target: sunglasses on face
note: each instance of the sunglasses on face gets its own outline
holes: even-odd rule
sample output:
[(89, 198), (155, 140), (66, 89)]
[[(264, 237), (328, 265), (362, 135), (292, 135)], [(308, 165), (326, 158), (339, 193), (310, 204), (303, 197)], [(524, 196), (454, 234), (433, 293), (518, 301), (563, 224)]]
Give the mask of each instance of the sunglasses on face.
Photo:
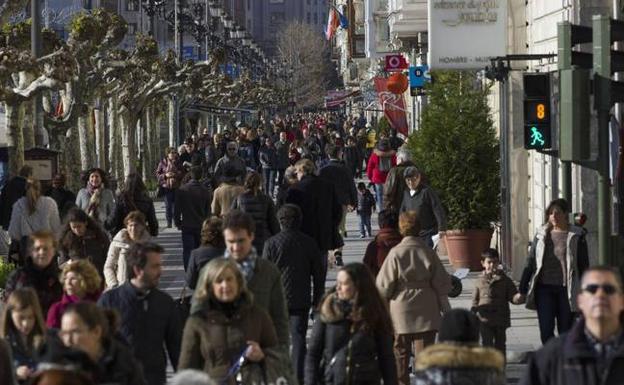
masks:
[(596, 294), (600, 288), (607, 295), (612, 295), (616, 293), (618, 291), (616, 287), (610, 284), (587, 284), (582, 290), (592, 294)]

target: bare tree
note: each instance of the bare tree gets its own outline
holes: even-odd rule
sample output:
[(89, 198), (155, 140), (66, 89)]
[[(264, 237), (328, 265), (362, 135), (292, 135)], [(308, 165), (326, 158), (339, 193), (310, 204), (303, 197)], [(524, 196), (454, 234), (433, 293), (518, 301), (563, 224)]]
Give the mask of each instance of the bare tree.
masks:
[(328, 58), (328, 47), (323, 37), (307, 25), (295, 21), (287, 25), (280, 34), (277, 41), (278, 56), (290, 72), (287, 82), (291, 92), (291, 97), (299, 108), (318, 106), (323, 102), (328, 82), (327, 64)]

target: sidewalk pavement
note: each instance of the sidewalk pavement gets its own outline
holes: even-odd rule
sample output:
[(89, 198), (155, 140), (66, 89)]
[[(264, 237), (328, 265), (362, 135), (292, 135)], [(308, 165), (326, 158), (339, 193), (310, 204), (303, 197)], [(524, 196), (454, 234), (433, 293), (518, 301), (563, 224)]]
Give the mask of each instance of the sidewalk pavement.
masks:
[[(511, 327), (507, 332), (507, 372), (508, 384), (516, 384), (524, 368), (526, 354), (535, 350), (541, 346), (537, 321), (536, 313), (527, 309), (522, 305), (511, 305)], [(176, 228), (169, 229), (161, 227), (159, 235), (156, 240), (166, 249), (163, 258), (164, 269), (160, 287), (175, 298), (179, 297), (184, 284), (184, 274), (181, 255), (182, 248), (180, 232)], [(345, 263), (362, 261), (366, 247), (372, 238), (360, 239), (358, 220), (356, 213), (352, 212), (347, 214), (346, 228), (347, 236), (343, 250), (343, 259)], [(461, 295), (450, 300), (452, 307), (459, 307), (470, 308), (475, 281), (479, 273), (472, 272), (462, 281), (463, 289)], [(158, 219), (161, 225), (165, 224), (163, 202), (155, 202)], [(335, 283), (337, 269), (333, 268), (328, 271), (326, 287), (332, 287)], [(451, 274), (454, 270), (450, 265), (446, 256), (440, 257), (447, 269)], [(377, 222), (377, 216), (373, 215), (372, 222), (374, 234), (378, 231)]]

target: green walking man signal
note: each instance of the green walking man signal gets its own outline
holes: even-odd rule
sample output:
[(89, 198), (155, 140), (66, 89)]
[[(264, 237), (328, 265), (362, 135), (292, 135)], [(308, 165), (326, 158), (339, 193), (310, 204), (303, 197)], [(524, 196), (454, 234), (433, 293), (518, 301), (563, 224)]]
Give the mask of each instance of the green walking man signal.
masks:
[(523, 78), (524, 88), (524, 148), (532, 150), (545, 150), (551, 148), (550, 100), (550, 73), (526, 73)]

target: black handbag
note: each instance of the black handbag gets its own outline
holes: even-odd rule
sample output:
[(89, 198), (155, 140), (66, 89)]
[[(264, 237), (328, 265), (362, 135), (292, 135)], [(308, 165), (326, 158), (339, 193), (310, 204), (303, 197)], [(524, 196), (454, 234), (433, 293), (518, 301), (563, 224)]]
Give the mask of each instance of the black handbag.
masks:
[(192, 295), (186, 295), (186, 286), (185, 284), (181, 291), (179, 298), (176, 299), (175, 302), (176, 309), (179, 315), (182, 325), (184, 325), (190, 314)]

